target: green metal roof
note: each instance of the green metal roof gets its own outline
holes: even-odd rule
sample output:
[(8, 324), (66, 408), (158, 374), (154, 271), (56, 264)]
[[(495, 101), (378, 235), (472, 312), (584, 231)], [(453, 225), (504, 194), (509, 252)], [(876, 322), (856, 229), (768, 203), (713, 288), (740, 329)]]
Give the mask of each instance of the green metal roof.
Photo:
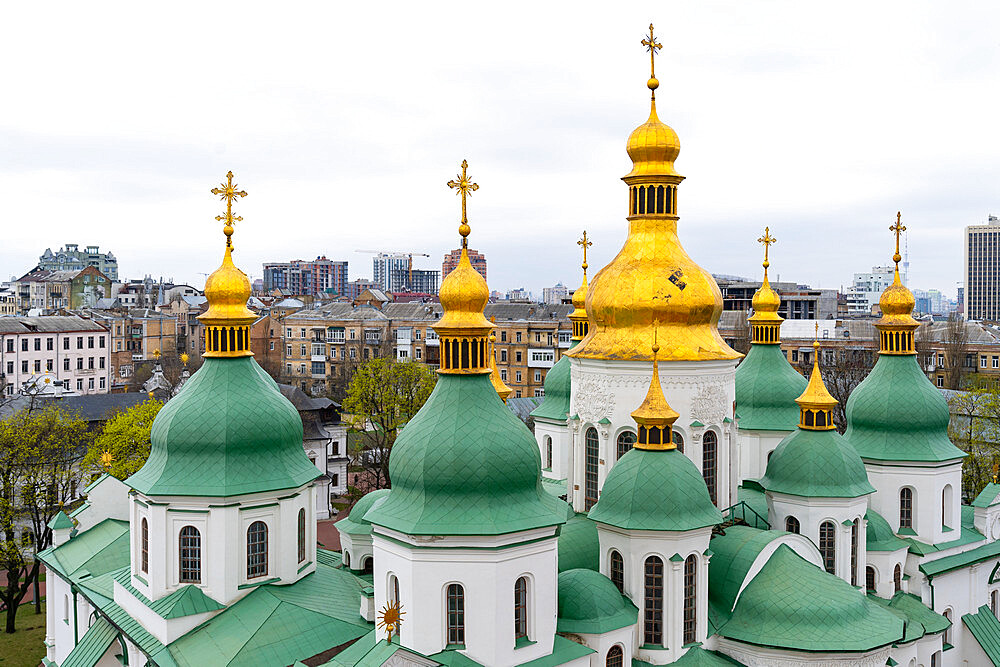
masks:
[(251, 357), (234, 358), (206, 358), (204, 364), (186, 383), (183, 390), (158, 413), (151, 430), (151, 452), (146, 464), (125, 482), (140, 492), (152, 495), (192, 495), (218, 497), (294, 488), (316, 479), (320, 473), (304, 453), (302, 420), (294, 407), (281, 393), (274, 382)]
[(963, 615), (962, 619), (963, 623), (969, 630), (994, 666), (1000, 666), (1000, 622), (993, 614), (987, 605), (982, 605), (976, 612)]
[(962, 568), (1000, 555), (1000, 541), (988, 543), (968, 551), (929, 562), (925, 562), (919, 565), (919, 570), (929, 577), (933, 577), (955, 569)]
[(720, 635), (735, 640), (765, 646), (795, 650), (833, 652), (857, 652), (866, 651), (901, 640), (904, 635), (904, 622), (894, 614), (867, 600), (863, 594), (839, 578), (807, 562), (785, 544), (779, 546), (761, 570), (746, 587), (737, 601), (731, 617), (717, 629)]
[(48, 523), (47, 525), (51, 530), (66, 529), (73, 529), (75, 525), (68, 515), (66, 515), (64, 511), (60, 510)]
[(371, 523), (364, 518), (365, 513), (378, 501), (388, 495), (390, 491), (389, 489), (379, 489), (369, 492), (357, 501), (350, 511), (349, 515), (343, 519), (335, 523), (336, 528), (342, 533), (347, 533), (353, 535), (360, 535), (371, 534)]
[(1000, 484), (990, 482), (977, 496), (971, 504), (974, 507), (985, 508), (997, 503), (997, 499), (1000, 494)]
[(710, 547), (714, 554), (709, 565), (709, 597), (713, 606), (717, 607), (727, 618), (733, 607), (740, 589), (758, 555), (772, 541), (789, 534), (778, 530), (762, 530), (745, 526), (736, 525), (726, 527), (724, 534), (712, 537)]
[(170, 619), (219, 610), (224, 608), (224, 606), (206, 595), (198, 586), (186, 585), (157, 600), (150, 605), (150, 609), (165, 619)]
[(704, 480), (692, 461), (676, 449), (656, 451), (632, 448), (614, 465), (608, 475), (597, 503), (590, 511), (589, 516), (591, 520), (625, 529), (644, 530), (683, 531), (715, 525), (722, 522), (721, 512), (712, 503)]
[(736, 411), (740, 429), (790, 431), (796, 428), (799, 420), (799, 407), (794, 401), (806, 389), (807, 379), (791, 367), (779, 345), (754, 344), (747, 355), (736, 369), (735, 380)]
[(543, 489), (551, 495), (558, 498), (562, 496), (566, 496), (568, 492), (567, 485), (567, 480), (563, 479), (559, 480), (555, 480), (545, 477), (541, 478)]
[(542, 403), (529, 414), (535, 418), (565, 424), (570, 404), (571, 381), (570, 374), (570, 358), (564, 355), (549, 369), (544, 382), (544, 397)]
[(867, 522), (866, 535), (866, 550), (871, 551), (894, 551), (909, 547), (909, 542), (895, 535), (887, 521), (879, 513), (869, 508), (864, 516)]
[[(910, 552), (922, 556), (985, 540), (984, 536), (975, 528), (974, 508), (963, 504), (960, 508), (961, 518), (961, 525), (956, 537), (956, 531), (947, 531), (947, 535), (954, 536), (952, 539), (934, 544), (922, 542), (912, 537), (905, 538), (910, 545)], [(901, 529), (899, 534), (903, 535), (907, 529)]]
[(90, 576), (95, 577), (130, 564), (129, 523), (113, 519), (106, 519), (60, 546), (47, 549), (39, 554), (40, 560), (74, 584), (82, 577)]
[(98, 617), (71, 651), (61, 664), (61, 667), (94, 667), (119, 635), (118, 631), (108, 620), (102, 617)]
[(392, 488), (388, 496), (363, 516), (371, 523), (412, 535), (494, 535), (563, 524), (566, 514), (565, 503), (542, 489), (540, 456), (535, 439), (527, 428), (500, 400), (486, 375), (462, 375), (444, 374), (439, 379), (426, 403), (408, 424), (394, 444), (389, 463)]
[(902, 611), (910, 620), (920, 623), (928, 633), (944, 632), (951, 624), (948, 619), (929, 608), (915, 595), (909, 593), (899, 592), (894, 595), (889, 602), (889, 607)]
[(376, 638), (376, 632), (372, 630), (336, 655), (324, 665), (344, 667), (354, 667), (359, 665), (381, 666), (401, 647), (396, 643), (391, 643)]
[(684, 667), (729, 667), (743, 664), (723, 654), (707, 650), (699, 646), (693, 646), (686, 651), (679, 659), (669, 664)]
[(587, 569), (575, 569), (561, 572), (558, 577), (558, 613), (557, 632), (566, 633), (599, 634), (636, 624), (638, 616), (638, 611), (631, 601), (624, 597), (607, 577), (593, 570)]
[(944, 395), (925, 377), (913, 355), (880, 355), (868, 377), (852, 392), (846, 406), (847, 427), (845, 436), (863, 459), (877, 461), (942, 462), (960, 459), (966, 454), (953, 445), (948, 437), (949, 410)]
[(742, 485), (737, 490), (737, 496), (738, 500), (744, 503), (766, 521), (768, 514), (768, 510), (766, 496), (762, 488), (756, 480), (744, 480)]
[(768, 461), (765, 474), (759, 482), (767, 491), (803, 497), (844, 498), (856, 498), (875, 492), (875, 488), (869, 483), (863, 462), (849, 442), (835, 430), (819, 430), (797, 429), (781, 441)]
[(600, 550), (597, 525), (583, 514), (573, 516), (562, 526), (558, 540), (558, 571), (562, 572), (581, 568), (595, 571), (599, 571), (599, 562)]
[(577, 643), (556, 634), (553, 643), (553, 649), (551, 654), (523, 663), (517, 667), (554, 667), (565, 664), (591, 654), (596, 653), (596, 651), (586, 646)]

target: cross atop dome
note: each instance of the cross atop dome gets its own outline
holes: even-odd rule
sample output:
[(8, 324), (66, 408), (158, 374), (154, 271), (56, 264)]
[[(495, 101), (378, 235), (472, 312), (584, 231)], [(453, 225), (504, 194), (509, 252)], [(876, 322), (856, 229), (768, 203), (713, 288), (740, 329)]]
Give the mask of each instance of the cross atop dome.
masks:
[(650, 54), (650, 77), (647, 83), (647, 87), (651, 90), (652, 99), (655, 99), (655, 91), (658, 86), (658, 81), (655, 76), (655, 54), (662, 48), (662, 44), (657, 42), (654, 33), (654, 28), (652, 23), (649, 24), (649, 33), (648, 38), (644, 37), (641, 43)]
[(226, 200), (226, 211), (224, 215), (215, 216), (217, 221), (225, 221), (224, 232), (227, 237), (227, 246), (231, 246), (231, 237), (233, 233), (233, 222), (244, 220), (241, 216), (233, 216), (232, 209), (232, 204), (236, 197), (244, 198), (248, 194), (246, 191), (238, 190), (238, 186), (233, 183), (234, 173), (230, 170), (227, 174), (227, 181), (218, 187), (211, 190), (212, 194), (220, 196), (220, 200)]
[(447, 183), (448, 187), (456, 189), (456, 194), (461, 197), (461, 205), (462, 217), (459, 231), (462, 238), (462, 247), (467, 248), (467, 238), (472, 229), (468, 226), (467, 215), (467, 198), (473, 192), (479, 190), (479, 185), (471, 181), (467, 175), (467, 170), (468, 164), (467, 160), (463, 160), (461, 164), (462, 169), (461, 174), (457, 175), (456, 180), (452, 180)]

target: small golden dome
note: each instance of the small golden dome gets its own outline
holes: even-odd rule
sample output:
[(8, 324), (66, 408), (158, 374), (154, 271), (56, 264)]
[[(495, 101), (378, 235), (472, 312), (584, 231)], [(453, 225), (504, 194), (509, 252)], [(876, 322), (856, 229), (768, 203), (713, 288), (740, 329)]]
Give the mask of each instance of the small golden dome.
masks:
[(251, 287), (249, 279), (244, 272), (234, 265), (231, 255), (233, 247), (227, 243), (222, 264), (218, 269), (209, 276), (206, 282), (204, 292), (209, 305), (208, 311), (199, 317), (206, 320), (256, 319), (256, 315), (246, 307), (247, 302), (251, 295)]
[(814, 362), (809, 381), (805, 390), (795, 401), (801, 408), (831, 409), (839, 403), (828, 391), (822, 378), (819, 366), (818, 359), (820, 348), (818, 341), (814, 341), (813, 345), (814, 351)]
[(574, 310), (569, 317), (580, 316), (586, 317), (586, 313), (585, 306), (588, 287), (588, 283), (586, 273), (584, 273), (582, 282), (579, 288), (574, 291), (572, 298), (572, 305), (574, 306)]
[(678, 175), (674, 168), (674, 162), (679, 155), (680, 147), (679, 137), (671, 127), (660, 121), (656, 115), (655, 100), (651, 102), (650, 115), (646, 122), (635, 129), (628, 138), (627, 152), (633, 163), (633, 170), (625, 177), (644, 176)]
[(884, 291), (880, 298), (879, 303), (883, 316), (879, 321), (880, 324), (917, 324), (911, 315), (915, 305), (915, 298), (911, 291), (902, 283), (898, 269), (895, 270), (893, 283)]
[(676, 447), (671, 436), (673, 424), (680, 415), (666, 402), (659, 377), (657, 354), (660, 346), (654, 341), (652, 348), (653, 366), (650, 384), (643, 402), (631, 415), (640, 430), (640, 437), (634, 447), (642, 449), (672, 449)]
[(439, 297), (444, 313), (443, 318), (434, 326), (449, 329), (463, 328), (490, 329), (491, 325), (482, 313), (489, 299), (489, 288), (481, 274), (472, 267), (463, 239), (463, 247), (458, 265), (447, 276), (442, 282), (439, 291)]
[(752, 306), (754, 311), (754, 315), (765, 315), (772, 314), (776, 315), (780, 305), (780, 297), (771, 287), (768, 279), (765, 273), (764, 280), (760, 289), (756, 291), (752, 299)]

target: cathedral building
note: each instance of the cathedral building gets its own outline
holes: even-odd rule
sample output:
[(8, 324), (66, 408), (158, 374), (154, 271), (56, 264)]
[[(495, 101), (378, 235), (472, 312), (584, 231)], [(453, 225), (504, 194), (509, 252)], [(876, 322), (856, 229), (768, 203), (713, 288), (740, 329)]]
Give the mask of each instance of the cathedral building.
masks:
[[(459, 262), (441, 283), (440, 377), (428, 401), (401, 431), (390, 456), (391, 488), (370, 492), (337, 525), (343, 550), (334, 553), (315, 545), (317, 471), (302, 452), (302, 421), (250, 354), (249, 280), (232, 262), (232, 203), (246, 194), (229, 181), (213, 191), (227, 201), (224, 260), (206, 284), (206, 361), (155, 419), (147, 465), (124, 482), (104, 475), (87, 488), (87, 503), (52, 520), (54, 546), (39, 555), (49, 570), (45, 665), (64, 667), (119, 665), (445, 665), (617, 667), (628, 665), (933, 667), (1000, 664), (1000, 484), (992, 483), (967, 505), (960, 495), (963, 453), (947, 437), (948, 406), (917, 366), (913, 345), (913, 296), (896, 276), (881, 298), (880, 360), (846, 405), (846, 433), (837, 433), (832, 398), (816, 365), (808, 379), (796, 374), (780, 351), (780, 298), (768, 283), (770, 229), (764, 230), (764, 282), (753, 299), (751, 351), (743, 358), (722, 341), (717, 326), (722, 304), (719, 287), (680, 246), (678, 207), (678, 135), (657, 117), (653, 72), (649, 118), (628, 138), (627, 237), (620, 252), (588, 281), (585, 253), (583, 281), (573, 298), (573, 348), (547, 375), (545, 400), (534, 413), (534, 434), (504, 404), (510, 390), (496, 372), (494, 326), (483, 314), (490, 288), (469, 258), (467, 198), (479, 187), (468, 178), (466, 162), (453, 182), (462, 199)], [(658, 46), (651, 28), (643, 42), (653, 57)]]

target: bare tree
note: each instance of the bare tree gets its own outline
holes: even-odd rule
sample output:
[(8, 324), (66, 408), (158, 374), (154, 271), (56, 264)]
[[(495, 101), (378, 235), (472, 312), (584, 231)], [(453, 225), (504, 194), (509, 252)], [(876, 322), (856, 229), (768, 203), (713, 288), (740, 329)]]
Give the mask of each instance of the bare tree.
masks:
[(953, 312), (948, 315), (943, 346), (947, 362), (945, 380), (948, 389), (957, 390), (961, 389), (965, 381), (965, 358), (968, 351), (968, 332), (965, 320), (957, 313)]
[(851, 350), (838, 350), (833, 356), (832, 362), (824, 366), (821, 359), (821, 370), (824, 381), (830, 394), (839, 402), (834, 411), (834, 421), (839, 432), (843, 433), (846, 428), (846, 406), (848, 398), (853, 391), (868, 375), (874, 364), (875, 355), (871, 349)]
[(750, 349), (750, 343), (751, 337), (748, 319), (749, 313), (745, 309), (737, 313), (736, 321), (734, 326), (730, 333), (731, 347), (736, 351), (744, 355), (748, 353)]

